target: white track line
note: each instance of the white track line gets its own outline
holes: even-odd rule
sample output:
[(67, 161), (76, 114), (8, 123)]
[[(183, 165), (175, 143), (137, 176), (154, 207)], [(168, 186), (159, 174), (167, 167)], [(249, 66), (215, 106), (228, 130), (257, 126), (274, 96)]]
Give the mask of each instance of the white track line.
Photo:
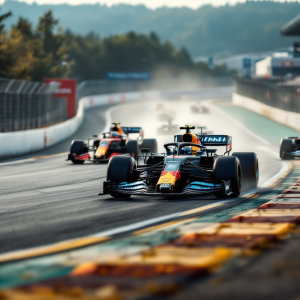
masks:
[(9, 165), (19, 164), (21, 163), (34, 162), (38, 161), (42, 159), (47, 159), (64, 155), (68, 154), (70, 152), (64, 152), (60, 153), (51, 155), (39, 156), (31, 158), (20, 160), (9, 162), (0, 163), (0, 166)]
[(17, 164), (30, 162), (37, 161), (33, 158), (28, 158), (30, 159), (26, 159), (15, 161), (3, 163), (0, 163), (0, 166), (8, 165), (12, 165)]

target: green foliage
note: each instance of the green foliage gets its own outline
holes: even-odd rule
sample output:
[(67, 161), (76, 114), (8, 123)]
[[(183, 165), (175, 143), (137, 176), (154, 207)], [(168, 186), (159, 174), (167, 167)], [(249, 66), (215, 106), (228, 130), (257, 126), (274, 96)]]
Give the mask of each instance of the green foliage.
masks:
[(4, 21), (11, 16), (11, 12), (10, 12), (0, 15), (0, 67), (0, 77), (5, 77), (6, 74), (10, 67), (11, 63), (11, 61), (10, 60), (6, 58), (5, 50), (3, 46), (5, 39), (5, 33), (3, 32), (4, 26)]
[(2, 33), (5, 25), (4, 26), (4, 21), (11, 16), (11, 12), (10, 12), (0, 15), (0, 33)]
[(36, 30), (32, 30), (32, 25), (28, 20), (20, 17), (16, 25), (13, 26), (9, 33), (2, 33), (2, 43), (0, 46), (0, 53), (3, 53), (2, 58), (6, 66), (5, 70), (0, 73), (1, 77), (29, 80), (40, 81), (47, 77), (66, 77), (70, 69), (71, 64), (66, 68), (61, 65), (62, 62), (66, 60), (66, 48), (64, 40), (64, 35), (59, 29), (57, 33), (55, 31), (58, 21), (53, 18), (51, 10), (44, 14), (40, 19), (38, 24)]
[(75, 35), (68, 31), (66, 34), (66, 39), (68, 46), (68, 57), (74, 61), (74, 65), (72, 66), (70, 76), (78, 79), (79, 81), (89, 79), (103, 79), (106, 72), (152, 72), (155, 77), (177, 77), (184, 72), (192, 72), (200, 75), (201, 71), (207, 75), (209, 69), (205, 66), (195, 65), (192, 61), (186, 49), (184, 48), (178, 51), (170, 42), (161, 43), (157, 35), (152, 32), (148, 35), (139, 35), (133, 32), (130, 32), (124, 35), (117, 35), (102, 39), (98, 36), (92, 33), (82, 37), (82, 36)]
[[(168, 40), (178, 49), (185, 46), (193, 57), (206, 56), (227, 55), (252, 51), (263, 51), (283, 47), (290, 46), (293, 39), (280, 37), (279, 31), (282, 26), (300, 13), (300, 5), (299, 1), (280, 2), (266, 1), (248, 1), (234, 5), (226, 5), (218, 7), (206, 5), (195, 10), (184, 7), (180, 8), (174, 8), (162, 7), (155, 10), (148, 9), (144, 6), (116, 5), (110, 7), (98, 4), (68, 5), (39, 5), (16, 1), (6, 1), (3, 5), (3, 9), (14, 12), (14, 17), (7, 19), (7, 26), (16, 23), (17, 17), (21, 15), (34, 22), (38, 21), (36, 17), (40, 15), (45, 11), (51, 9), (55, 12), (55, 16), (59, 18), (63, 28), (67, 28), (76, 34), (85, 35), (92, 30), (103, 38), (113, 35), (122, 35), (133, 30), (139, 34), (147, 34), (152, 31), (156, 32), (162, 42)], [(200, 6), (202, 1), (198, 1)]]
[[(105, 79), (105, 72), (151, 72), (155, 78), (178, 77), (189, 74), (193, 76), (222, 75), (226, 74), (226, 70), (217, 71), (209, 70), (206, 64), (194, 63), (186, 49), (177, 50), (171, 42), (161, 42), (156, 33), (152, 32), (148, 35), (135, 33), (131, 31), (123, 35), (115, 35), (101, 39), (98, 35), (91, 33), (84, 36), (76, 35), (69, 31), (64, 32), (58, 26), (58, 20), (54, 18), (52, 12), (48, 11), (41, 16), (35, 30), (29, 21), (21, 17), (8, 33), (3, 33), (1, 50), (8, 68), (0, 75), (3, 77), (27, 80), (41, 81), (48, 77), (67, 77), (75, 78), (79, 81), (91, 79)], [(62, 62), (67, 62), (67, 67), (62, 66)]]

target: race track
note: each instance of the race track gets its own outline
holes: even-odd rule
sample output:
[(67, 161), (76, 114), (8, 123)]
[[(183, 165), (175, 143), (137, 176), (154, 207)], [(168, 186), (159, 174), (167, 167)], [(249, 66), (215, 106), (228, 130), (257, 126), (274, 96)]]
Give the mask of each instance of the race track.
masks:
[[(274, 147), (253, 134), (250, 130), (239, 125), (234, 119), (229, 117), (214, 103), (207, 102), (210, 109), (210, 114), (190, 114), (190, 107), (196, 100), (149, 100), (144, 103), (133, 103), (116, 106), (95, 108), (86, 112), (84, 124), (77, 134), (61, 144), (37, 153), (8, 161), (2, 163), (0, 177), (1, 186), (0, 205), (0, 253), (29, 248), (83, 236), (149, 219), (195, 208), (218, 201), (214, 196), (171, 200), (171, 199), (134, 197), (127, 199), (114, 199), (109, 196), (97, 196), (102, 190), (102, 183), (106, 175), (106, 165), (87, 163), (83, 165), (75, 165), (65, 161), (66, 155), (55, 155), (69, 150), (70, 141), (74, 138), (86, 138), (104, 130), (107, 119), (121, 123), (126, 126), (142, 126), (145, 130), (145, 138), (156, 137), (157, 133), (157, 128), (163, 124), (160, 120), (161, 110), (157, 108), (157, 104), (163, 104), (163, 111), (171, 111), (174, 117), (173, 123), (180, 125), (190, 124), (205, 125), (216, 134), (227, 134), (233, 136), (233, 151), (253, 151), (258, 154), (260, 166), (260, 183), (264, 182), (276, 174), (282, 167), (282, 163), (276, 154)], [(162, 135), (157, 137), (161, 151), (163, 143), (173, 141), (172, 136)], [(21, 162), (17, 161), (44, 155), (54, 155), (56, 156)]]

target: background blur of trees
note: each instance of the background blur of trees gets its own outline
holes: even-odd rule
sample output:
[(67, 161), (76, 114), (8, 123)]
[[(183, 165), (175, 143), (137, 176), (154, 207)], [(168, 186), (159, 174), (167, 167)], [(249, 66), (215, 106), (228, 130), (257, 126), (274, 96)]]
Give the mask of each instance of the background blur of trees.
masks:
[(64, 34), (59, 30), (55, 33), (55, 28), (59, 21), (55, 19), (50, 11), (41, 16), (37, 26), (34, 30), (31, 23), (27, 19), (20, 18), (16, 25), (13, 26), (10, 32), (0, 31), (1, 41), (0, 47), (1, 59), (1, 64), (0, 77), (39, 81), (47, 77), (66, 77), (70, 70), (71, 64), (65, 68), (61, 63), (67, 58), (67, 47), (66, 49)]
[(178, 50), (169, 42), (161, 42), (158, 36), (153, 31), (149, 35), (137, 34), (132, 32), (122, 35), (113, 36), (102, 39), (93, 33), (82, 36), (74, 34), (70, 31), (63, 32), (50, 10), (41, 16), (35, 28), (28, 20), (21, 17), (9, 32), (4, 32), (3, 21), (10, 16), (10, 12), (0, 16), (0, 56), (1, 64), (0, 77), (39, 81), (47, 77), (64, 77), (75, 78), (79, 81), (90, 79), (105, 79), (105, 72), (152, 72), (154, 77), (178, 77), (187, 73), (194, 76), (227, 75), (228, 71), (224, 68), (210, 70), (206, 64), (193, 62), (185, 48)]
[[(300, 1), (271, 1), (267, 0), (253, 1), (247, 1), (233, 5), (228, 4), (220, 6), (204, 5), (195, 10), (187, 7), (161, 7), (154, 10), (142, 5), (129, 5), (123, 4), (108, 6), (97, 3), (93, 4), (66, 5), (28, 3), (14, 0), (6, 0), (2, 5), (2, 11), (13, 11), (13, 16), (5, 20), (6, 28), (10, 28), (22, 16), (28, 19), (36, 26), (38, 16), (42, 15), (45, 11), (52, 10), (63, 28), (70, 29), (74, 34), (85, 35), (92, 31), (103, 38), (113, 35), (123, 35), (130, 31), (134, 31), (139, 34), (149, 34), (152, 30), (159, 36), (162, 42), (169, 41), (178, 49), (185, 47), (193, 58), (204, 56), (212, 56), (221, 58), (240, 53), (275, 50), (277, 48), (290, 47), (294, 39), (280, 36), (279, 29), (285, 24), (300, 13)], [(192, 1), (197, 2), (200, 6), (203, 1)]]

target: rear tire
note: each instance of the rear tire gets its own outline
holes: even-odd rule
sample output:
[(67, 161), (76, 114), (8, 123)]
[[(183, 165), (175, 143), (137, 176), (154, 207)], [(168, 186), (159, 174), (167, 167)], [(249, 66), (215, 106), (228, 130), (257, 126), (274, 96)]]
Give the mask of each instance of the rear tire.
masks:
[(293, 139), (282, 139), (280, 145), (280, 158), (283, 159), (288, 159), (288, 157), (283, 153), (287, 152), (291, 152), (292, 148), (293, 141), (291, 140)]
[(141, 144), (140, 148), (149, 148), (149, 152), (152, 153), (157, 153), (157, 140), (155, 139), (144, 139), (142, 145)]
[(242, 181), (241, 183), (242, 173), (240, 163), (237, 157), (231, 156), (221, 156), (216, 159), (213, 168), (213, 179), (215, 184), (219, 184), (225, 181), (231, 180), (231, 188), (233, 193), (229, 196), (225, 194), (221, 193), (215, 193), (215, 196), (219, 198), (238, 197), (241, 192), (241, 187)]
[[(110, 179), (111, 183), (118, 184), (124, 182), (130, 183), (134, 181), (133, 175), (133, 171), (136, 167), (136, 165), (135, 161), (132, 157), (126, 156), (115, 156), (110, 159), (107, 170), (107, 181)], [(128, 198), (132, 195), (125, 195), (117, 193), (112, 193), (111, 196), (115, 198)]]
[(126, 147), (126, 153), (129, 153), (134, 159), (138, 159), (137, 158), (139, 152), (138, 151), (139, 148), (138, 147), (138, 142), (134, 140), (130, 141), (127, 142)]
[[(70, 154), (74, 154), (79, 155), (83, 154), (87, 152), (86, 146), (84, 141), (78, 140), (74, 140), (71, 142), (70, 153)], [(74, 164), (83, 164), (84, 162), (84, 160), (76, 160), (71, 158), (71, 160), (73, 163)]]
[(259, 179), (259, 169), (258, 158), (256, 154), (257, 153), (249, 152), (236, 152), (231, 155), (238, 158), (240, 162), (242, 174), (242, 185), (243, 191), (257, 187)]

